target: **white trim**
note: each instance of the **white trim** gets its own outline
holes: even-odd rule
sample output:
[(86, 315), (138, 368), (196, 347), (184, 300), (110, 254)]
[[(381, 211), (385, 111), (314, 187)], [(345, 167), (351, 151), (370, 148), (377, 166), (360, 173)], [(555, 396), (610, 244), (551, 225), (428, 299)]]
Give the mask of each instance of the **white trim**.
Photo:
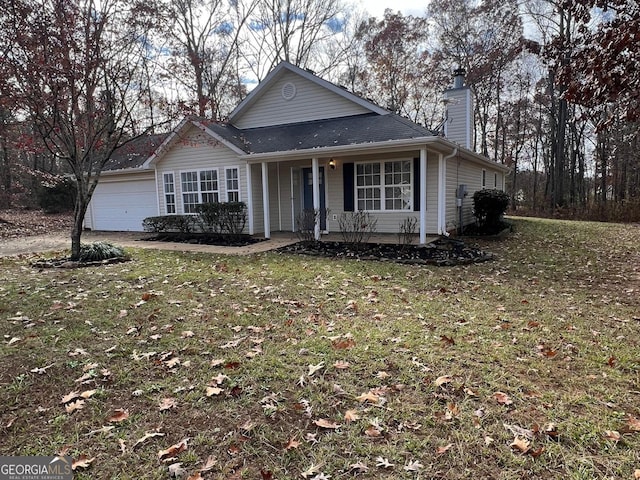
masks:
[[(358, 189), (363, 188), (376, 187), (380, 188), (380, 209), (376, 210), (361, 210), (376, 213), (381, 213), (385, 212), (398, 213), (414, 211), (413, 201), (415, 186), (414, 177), (413, 158), (393, 157), (377, 160), (355, 161), (354, 164), (354, 211), (361, 211), (358, 207)], [(385, 172), (384, 167), (386, 163), (393, 163), (396, 162), (409, 162), (410, 168), (410, 181), (409, 185), (411, 189), (409, 197), (409, 208), (405, 209), (386, 209), (386, 198), (384, 189), (387, 187), (396, 187), (396, 184), (387, 185), (384, 180)], [(360, 187), (357, 183), (358, 175), (357, 169), (358, 165), (365, 165), (368, 164), (380, 164), (380, 185), (365, 185)]]
[(270, 238), (271, 234), (270, 230), (269, 191), (268, 168), (268, 163), (264, 162), (261, 164), (262, 172), (262, 184), (263, 202), (263, 206), (264, 234), (265, 238)]
[(254, 210), (253, 201), (252, 180), (251, 165), (246, 164), (247, 190), (247, 204), (248, 224), (249, 235), (254, 235), (254, 228), (255, 230), (254, 221)]
[(278, 206), (278, 230), (282, 232), (282, 210), (281, 187), (280, 164), (279, 161), (276, 165), (277, 186)]
[(385, 115), (391, 112), (344, 89), (290, 63), (283, 61), (274, 68), (250, 93), (231, 113), (228, 120), (232, 124), (248, 109), (259, 99), (263, 90), (265, 90), (275, 82), (287, 71), (294, 73), (352, 102), (380, 115)]
[[(232, 169), (236, 169), (238, 174), (237, 177), (238, 186), (237, 190), (238, 196), (238, 201), (242, 203), (242, 194), (240, 176), (241, 167), (238, 165), (231, 165), (222, 167), (224, 169), (224, 173), (225, 197), (227, 202), (229, 202), (229, 191), (227, 181), (228, 181), (227, 174), (227, 170)], [(235, 189), (231, 191), (236, 191)]]
[[(189, 215), (196, 215), (196, 212), (185, 212), (184, 196), (185, 192), (183, 189), (182, 174), (187, 173), (196, 172), (197, 176), (198, 188), (197, 192), (186, 192), (188, 194), (198, 193), (198, 204), (202, 204), (202, 192), (200, 182), (200, 173), (203, 172), (216, 171), (216, 179), (218, 186), (218, 190), (208, 191), (204, 193), (213, 193), (217, 192), (218, 196), (218, 202), (220, 202), (221, 195), (220, 182), (220, 174), (219, 170), (224, 167), (215, 167), (211, 168), (187, 169), (178, 171), (178, 179), (180, 183), (180, 202), (182, 214)], [(178, 211), (177, 197), (176, 200), (176, 214)]]
[[(320, 203), (319, 176), (319, 171), (318, 158), (313, 156), (312, 161), (312, 186), (313, 208), (314, 212), (318, 211), (318, 216), (314, 215), (315, 219), (314, 232), (314, 237), (316, 241), (320, 239), (320, 230), (321, 226), (320, 221), (321, 208)], [(326, 196), (325, 198), (325, 205), (326, 203)]]
[[(175, 175), (173, 171), (162, 172), (162, 185), (163, 203), (165, 207), (165, 211), (167, 215), (175, 215), (177, 212), (177, 192), (175, 179)], [(173, 195), (174, 199), (173, 206), (175, 212), (168, 212), (167, 195)], [(169, 175), (171, 176), (171, 181), (173, 188), (173, 192), (167, 192), (166, 189), (167, 183), (165, 177)]]
[[(159, 178), (159, 174), (160, 172), (156, 169), (154, 169), (154, 176), (156, 192), (156, 204), (157, 216), (160, 216), (160, 206), (161, 206), (158, 189)], [(175, 189), (175, 185), (174, 183), (174, 187)], [(176, 208), (177, 210), (177, 205)]]
[(420, 212), (419, 243), (422, 245), (426, 244), (427, 202), (427, 157), (428, 159), (426, 146), (425, 147), (420, 149), (420, 176), (419, 180), (420, 188)]
[(447, 180), (446, 171), (446, 167), (447, 163), (443, 154), (441, 152), (438, 156), (438, 217), (437, 228), (438, 234), (442, 235), (446, 233), (446, 178)]

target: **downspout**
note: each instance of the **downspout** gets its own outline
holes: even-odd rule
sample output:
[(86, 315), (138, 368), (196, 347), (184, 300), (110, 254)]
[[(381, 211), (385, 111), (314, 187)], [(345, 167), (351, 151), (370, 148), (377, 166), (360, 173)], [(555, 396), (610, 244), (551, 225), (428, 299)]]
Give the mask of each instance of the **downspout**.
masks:
[(446, 184), (447, 180), (446, 175), (446, 166), (448, 160), (457, 156), (459, 151), (458, 147), (455, 147), (451, 154), (441, 157), (441, 164), (439, 170), (441, 176), (440, 183), (440, 189), (439, 209), (438, 213), (439, 217), (439, 230), (441, 235), (447, 236), (448, 234), (446, 227), (446, 203), (447, 199), (446, 194)]

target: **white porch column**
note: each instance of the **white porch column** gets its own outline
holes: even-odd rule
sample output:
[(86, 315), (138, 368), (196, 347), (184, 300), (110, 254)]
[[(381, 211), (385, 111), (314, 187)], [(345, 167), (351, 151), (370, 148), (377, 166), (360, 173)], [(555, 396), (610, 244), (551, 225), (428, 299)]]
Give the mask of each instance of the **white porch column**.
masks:
[(312, 158), (312, 178), (313, 200), (313, 205), (314, 213), (318, 214), (313, 216), (315, 217), (314, 235), (315, 241), (320, 240), (320, 200), (319, 177), (319, 169), (318, 158)]
[(422, 245), (426, 244), (427, 203), (427, 152), (426, 148), (420, 148), (420, 177), (419, 181), (420, 189), (420, 215), (419, 238), (419, 243)]
[(268, 169), (268, 165), (266, 162), (262, 162), (261, 166), (262, 168), (262, 182), (263, 204), (264, 230), (264, 234), (265, 238), (270, 238), (270, 233), (269, 194)]
[(446, 225), (446, 161), (443, 154), (439, 153), (438, 184), (438, 232), (440, 235), (445, 234), (447, 230)]
[(252, 172), (251, 174), (252, 165), (247, 163), (246, 168), (247, 192), (247, 205), (248, 227), (248, 231), (249, 235), (254, 235), (255, 231), (254, 228), (254, 208), (253, 201), (252, 178)]

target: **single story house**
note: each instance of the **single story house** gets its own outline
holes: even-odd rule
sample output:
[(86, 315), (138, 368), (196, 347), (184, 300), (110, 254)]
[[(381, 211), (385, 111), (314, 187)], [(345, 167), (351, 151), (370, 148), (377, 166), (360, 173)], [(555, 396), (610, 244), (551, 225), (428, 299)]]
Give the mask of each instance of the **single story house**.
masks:
[(248, 211), (247, 234), (269, 236), (275, 231), (295, 231), (303, 211), (312, 210), (323, 212), (316, 221), (315, 234), (340, 231), (338, 220), (343, 212), (366, 211), (377, 218), (377, 233), (397, 233), (404, 219), (416, 218), (421, 244), (429, 234), (441, 234), (458, 227), (461, 218), (464, 225), (473, 222), (471, 197), (476, 190), (483, 188), (503, 188), (507, 168), (471, 151), (473, 127), (471, 93), (463, 84), (463, 72), (456, 71), (454, 87), (445, 93), (448, 114), (443, 137), (290, 63), (282, 62), (238, 106), (224, 123), (198, 118), (186, 118), (169, 134), (144, 137), (122, 148), (105, 167), (85, 218), (85, 227), (93, 230), (142, 231), (142, 220), (150, 216), (195, 213), (197, 204), (207, 202), (244, 201)]

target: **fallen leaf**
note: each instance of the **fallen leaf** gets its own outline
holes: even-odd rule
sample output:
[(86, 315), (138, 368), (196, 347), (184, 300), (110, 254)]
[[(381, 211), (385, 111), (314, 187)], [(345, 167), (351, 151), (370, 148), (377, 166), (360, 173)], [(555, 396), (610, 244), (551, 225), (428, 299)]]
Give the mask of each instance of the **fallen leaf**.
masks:
[(46, 372), (47, 370), (55, 365), (55, 363), (42, 367), (37, 367), (29, 371), (32, 373), (36, 373), (40, 375), (46, 374)]
[(410, 461), (410, 462), (402, 468), (406, 471), (418, 471), (425, 466), (418, 461)]
[(352, 464), (349, 466), (349, 470), (354, 472), (357, 473), (364, 473), (368, 472), (369, 468), (363, 463), (362, 462), (359, 462)]
[(394, 464), (390, 463), (387, 458), (384, 458), (380, 456), (379, 455), (376, 459), (376, 466), (380, 468), (390, 468), (394, 467)]
[(362, 394), (355, 398), (361, 403), (370, 402), (368, 403), (376, 404), (380, 401), (380, 396), (375, 394), (370, 391)]
[(520, 437), (516, 437), (512, 443), (510, 444), (511, 448), (520, 452), (524, 454), (524, 453), (528, 452), (530, 448), (530, 444), (529, 440)]
[(12, 337), (7, 343), (9, 346), (14, 344), (22, 340), (22, 338), (20, 337)]
[(333, 366), (337, 369), (347, 369), (350, 367), (350, 363), (345, 361), (336, 361)]
[(260, 471), (262, 478), (262, 480), (272, 480), (273, 478), (273, 473), (270, 471), (265, 471), (261, 469)]
[(119, 446), (122, 454), (124, 454), (126, 451), (126, 443), (124, 439), (118, 439)]
[(447, 335), (442, 335), (440, 338), (440, 343), (444, 346), (446, 347), (455, 345), (455, 340), (451, 337), (445, 336)]
[(77, 398), (80, 398), (80, 392), (76, 391), (73, 391), (63, 397), (60, 403), (63, 404), (68, 403)]
[(88, 399), (94, 395), (97, 391), (98, 390), (92, 389), (94, 390), (89, 390), (83, 391), (80, 395), (82, 398), (87, 399)]
[(177, 403), (175, 399), (173, 398), (163, 398), (160, 402), (159, 407), (159, 411), (163, 411), (172, 409), (177, 407)]
[(499, 391), (494, 393), (494, 397), (498, 403), (505, 405), (510, 405), (513, 403), (509, 396), (505, 393)]
[(438, 377), (435, 381), (434, 380), (435, 385), (440, 387), (441, 386), (445, 384), (450, 383), (453, 379), (451, 376), (447, 375), (443, 376)]
[(207, 472), (213, 469), (217, 463), (217, 462), (216, 458), (212, 455), (210, 455), (207, 459), (204, 465), (199, 471), (202, 472)]
[(528, 439), (534, 439), (534, 431), (520, 427), (516, 425), (503, 424), (504, 427), (511, 432), (514, 436), (519, 437), (524, 437)]
[(640, 480), (640, 469), (636, 469), (634, 472), (634, 479), (636, 480)]
[(187, 470), (182, 467), (183, 463), (181, 462), (177, 462), (168, 466), (168, 470), (170, 478), (181, 479), (186, 477), (188, 472), (187, 471)]
[(319, 427), (327, 429), (336, 429), (342, 426), (338, 424), (327, 419), (318, 419), (320, 420), (315, 420), (313, 423), (317, 425)]
[(188, 439), (186, 438), (178, 443), (171, 446), (164, 450), (160, 450), (158, 453), (158, 459), (161, 461), (165, 461), (170, 458), (174, 458), (175, 457), (187, 449), (187, 445)]
[(91, 436), (96, 434), (107, 433), (114, 429), (116, 427), (112, 426), (102, 426), (100, 429), (94, 430), (91, 431), (86, 434), (86, 436)]
[(72, 470), (83, 469), (89, 468), (91, 464), (95, 459), (95, 457), (91, 458), (84, 454), (80, 456), (77, 459), (72, 461)]
[(356, 410), (354, 410), (350, 409), (345, 412), (344, 419), (346, 423), (350, 423), (355, 421), (359, 419), (360, 417)]
[(349, 349), (354, 347), (355, 345), (355, 341), (351, 338), (347, 338), (349, 339), (345, 339), (334, 341), (332, 345), (334, 349)]
[(320, 467), (316, 465), (313, 464), (310, 466), (305, 470), (301, 473), (302, 477), (307, 478), (311, 477), (311, 476), (316, 474), (320, 472)]
[(374, 426), (369, 426), (364, 432), (366, 436), (374, 438), (379, 437), (383, 434), (382, 433), (379, 429)]
[(85, 402), (82, 398), (72, 402), (65, 405), (65, 409), (67, 413), (72, 413), (77, 410), (80, 410), (84, 408)]
[(324, 362), (320, 362), (319, 364), (315, 365), (308, 365), (308, 376), (313, 376), (315, 373), (323, 368), (324, 368)]
[(123, 409), (118, 409), (114, 410), (113, 414), (106, 419), (107, 422), (111, 423), (115, 423), (124, 421), (129, 418), (129, 414), (127, 410)]
[(613, 430), (614, 431), (608, 430), (606, 431), (605, 432), (605, 438), (607, 438), (607, 439), (615, 442), (619, 442), (621, 438), (621, 434), (617, 431)]
[(216, 396), (220, 395), (224, 390), (224, 389), (217, 387), (211, 387), (211, 386), (206, 388), (206, 395), (207, 397)]
[(437, 448), (436, 453), (437, 455), (441, 455), (447, 452), (453, 445), (452, 443), (448, 444), (448, 445), (440, 447)]
[(625, 426), (625, 431), (630, 432), (640, 432), (640, 419), (633, 416), (629, 415)]
[(145, 433), (145, 435), (136, 441), (132, 448), (134, 448), (134, 449), (141, 444), (152, 438), (165, 436), (165, 434), (160, 432), (153, 432), (149, 433)]
[(203, 480), (203, 478), (201, 475), (199, 470), (198, 470), (188, 477), (187, 480)]
[(289, 450), (296, 449), (300, 446), (300, 442), (295, 439), (296, 438), (291, 438), (288, 442), (286, 446), (285, 445), (285, 450)]

